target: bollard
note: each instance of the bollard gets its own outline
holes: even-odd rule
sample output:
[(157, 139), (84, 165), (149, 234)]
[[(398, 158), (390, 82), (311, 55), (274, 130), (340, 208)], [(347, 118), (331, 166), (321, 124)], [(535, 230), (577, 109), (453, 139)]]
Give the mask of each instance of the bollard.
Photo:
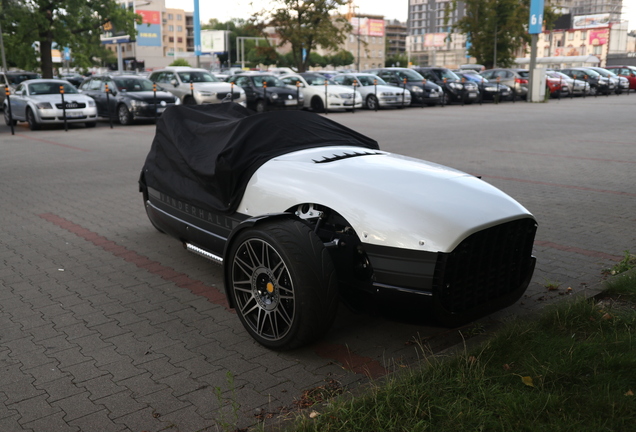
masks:
[(442, 88), (442, 99), (441, 106), (444, 107), (445, 107), (446, 103), (446, 88), (447, 78), (443, 78), (443, 84), (444, 84)]
[(355, 111), (355, 107), (356, 93), (357, 82), (354, 77), (352, 84), (353, 92), (353, 98), (352, 113), (356, 112)]
[(195, 105), (196, 103), (196, 102), (194, 98), (194, 88), (192, 78), (190, 81), (190, 90), (192, 99), (194, 102)]
[(264, 97), (264, 108), (263, 106), (264, 111), (267, 111), (266, 106), (267, 108), (267, 85), (266, 81), (265, 81), (262, 82), (264, 91), (263, 95)]
[(466, 95), (465, 82), (465, 77), (462, 77), (461, 81), (462, 85), (461, 96), (462, 94), (462, 106), (466, 105), (465, 104)]
[(153, 82), (153, 100), (155, 108), (154, 111), (154, 116), (155, 124), (157, 121), (157, 113), (158, 109), (157, 105), (156, 92), (157, 89), (156, 84), (157, 83)]
[(110, 91), (109, 90), (108, 83), (105, 83), (104, 86), (105, 86), (104, 90), (106, 94), (106, 96), (108, 115), (110, 126), (111, 130), (113, 128), (113, 124), (111, 111), (110, 104), (109, 95)]
[(59, 87), (62, 103), (63, 116), (64, 120), (65, 131), (68, 131), (68, 127), (66, 109), (66, 105), (64, 95), (64, 86), (62, 83)]
[(378, 110), (379, 100), (377, 96), (377, 79), (374, 79), (374, 96), (376, 101), (375, 106), (375, 112), (379, 111)]
[(405, 105), (405, 94), (406, 88), (407, 78), (404, 78), (403, 81), (403, 85), (402, 102), (402, 107), (406, 106)]
[(5, 85), (5, 93), (7, 104), (8, 113), (5, 113), (5, 117), (8, 114), (9, 123), (11, 128), (11, 134), (15, 136), (15, 132), (14, 129), (15, 123), (13, 120), (12, 113), (12, 109), (10, 101), (10, 89), (8, 85)]
[[(496, 78), (497, 86), (497, 91), (495, 97), (495, 104), (497, 104), (499, 103), (500, 95), (500, 77), (498, 77)], [(513, 93), (513, 101), (514, 103), (515, 95), (515, 90), (514, 86), (512, 87)]]
[[(425, 85), (426, 85), (426, 79), (423, 79), (422, 84), (422, 93), (421, 104), (421, 108), (424, 108), (424, 97), (423, 97)], [(413, 95), (411, 95), (411, 98), (413, 98)]]
[(300, 90), (301, 84), (299, 80), (296, 81), (297, 99), (297, 109), (301, 109), (303, 108), (300, 104)]
[(326, 79), (324, 80), (325, 90), (325, 101), (324, 112), (326, 116), (328, 113), (328, 80)]

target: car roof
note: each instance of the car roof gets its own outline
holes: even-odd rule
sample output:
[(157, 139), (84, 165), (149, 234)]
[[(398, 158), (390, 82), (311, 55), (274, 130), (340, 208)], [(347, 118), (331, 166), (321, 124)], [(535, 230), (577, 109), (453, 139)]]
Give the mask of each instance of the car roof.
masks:
[(196, 68), (185, 66), (171, 66), (173, 67), (168, 67), (156, 70), (151, 73), (166, 71), (178, 72), (187, 71), (198, 71), (210, 73), (208, 70), (201, 68)]

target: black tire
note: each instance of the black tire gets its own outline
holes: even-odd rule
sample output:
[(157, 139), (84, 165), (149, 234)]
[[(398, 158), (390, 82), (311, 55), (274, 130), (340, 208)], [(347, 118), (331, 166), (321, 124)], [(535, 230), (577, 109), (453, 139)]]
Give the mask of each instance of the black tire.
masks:
[(31, 108), (27, 108), (26, 115), (27, 122), (31, 131), (40, 130), (40, 124), (38, 123), (36, 118)]
[(117, 108), (117, 114), (118, 120), (121, 125), (128, 125), (132, 123), (132, 116), (125, 104), (120, 104)]
[(18, 123), (17, 122), (16, 120), (10, 120), (9, 115), (9, 111), (8, 106), (5, 106), (4, 109), (4, 116), (5, 124), (8, 126), (14, 126)]
[(185, 97), (183, 102), (185, 106), (186, 105), (196, 105), (196, 101), (192, 96), (189, 96)]
[(325, 112), (325, 106), (322, 100), (319, 96), (315, 96), (311, 101), (311, 108), (314, 112), (318, 112), (321, 113)]
[(86, 122), (85, 125), (86, 128), (94, 128), (96, 126), (96, 122)]
[(597, 88), (594, 86), (590, 86), (589, 92), (588, 95), (592, 96), (596, 96), (597, 92)]
[(266, 110), (266, 105), (265, 101), (261, 99), (256, 102), (255, 108), (256, 112), (261, 113), (265, 112)]
[(232, 243), (226, 266), (228, 286), (228, 291), (240, 320), (250, 335), (263, 346), (276, 350), (287, 350), (305, 345), (319, 338), (326, 333), (332, 324), (336, 314), (338, 303), (336, 272), (329, 253), (321, 241), (308, 226), (298, 220), (281, 219), (267, 222), (240, 232)]
[(366, 102), (366, 108), (370, 110), (375, 110), (379, 108), (378, 101), (378, 100), (376, 96), (372, 94), (367, 97)]

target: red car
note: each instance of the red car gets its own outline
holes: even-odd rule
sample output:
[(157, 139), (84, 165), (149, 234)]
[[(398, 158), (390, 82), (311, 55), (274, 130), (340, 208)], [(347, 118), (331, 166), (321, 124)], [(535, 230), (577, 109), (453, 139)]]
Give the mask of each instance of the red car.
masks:
[(549, 76), (546, 75), (546, 84), (550, 91), (550, 97), (564, 96), (569, 94), (570, 90), (567, 81)]
[(636, 90), (636, 67), (627, 65), (619, 66), (621, 65), (611, 65), (604, 68), (618, 75), (627, 78), (629, 81), (630, 85), (629, 89)]

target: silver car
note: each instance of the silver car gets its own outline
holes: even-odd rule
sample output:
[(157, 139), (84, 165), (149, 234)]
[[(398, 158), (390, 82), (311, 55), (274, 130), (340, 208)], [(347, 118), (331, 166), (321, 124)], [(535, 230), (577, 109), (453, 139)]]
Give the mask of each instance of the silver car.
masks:
[(409, 90), (389, 85), (383, 80), (376, 75), (365, 73), (349, 73), (345, 74), (338, 74), (331, 79), (339, 85), (353, 87), (355, 82), (355, 87), (362, 96), (363, 103), (366, 108), (372, 110), (379, 108), (409, 106), (411, 103), (411, 94)]
[(160, 85), (162, 89), (171, 93), (179, 98), (183, 104), (195, 105), (220, 103), (224, 101), (232, 101), (245, 106), (246, 102), (246, 95), (244, 90), (237, 86), (233, 86), (229, 83), (221, 81), (205, 69), (200, 69), (188, 67), (170, 67), (165, 69), (154, 71), (149, 77), (150, 80)]
[(97, 108), (94, 100), (86, 95), (80, 94), (76, 88), (67, 81), (55, 79), (35, 79), (24, 81), (17, 86), (14, 92), (10, 97), (10, 111), (6, 98), (3, 104), (5, 123), (8, 125), (15, 124), (19, 121), (27, 122), (31, 130), (37, 130), (44, 124), (57, 124), (64, 123), (65, 119), (67, 123), (83, 123), (88, 127), (95, 127), (97, 118)]
[(547, 71), (546, 75), (554, 78), (559, 79), (566, 83), (571, 92), (572, 95), (587, 95), (590, 91), (590, 85), (583, 80), (579, 79), (574, 79), (563, 73), (558, 71)]

